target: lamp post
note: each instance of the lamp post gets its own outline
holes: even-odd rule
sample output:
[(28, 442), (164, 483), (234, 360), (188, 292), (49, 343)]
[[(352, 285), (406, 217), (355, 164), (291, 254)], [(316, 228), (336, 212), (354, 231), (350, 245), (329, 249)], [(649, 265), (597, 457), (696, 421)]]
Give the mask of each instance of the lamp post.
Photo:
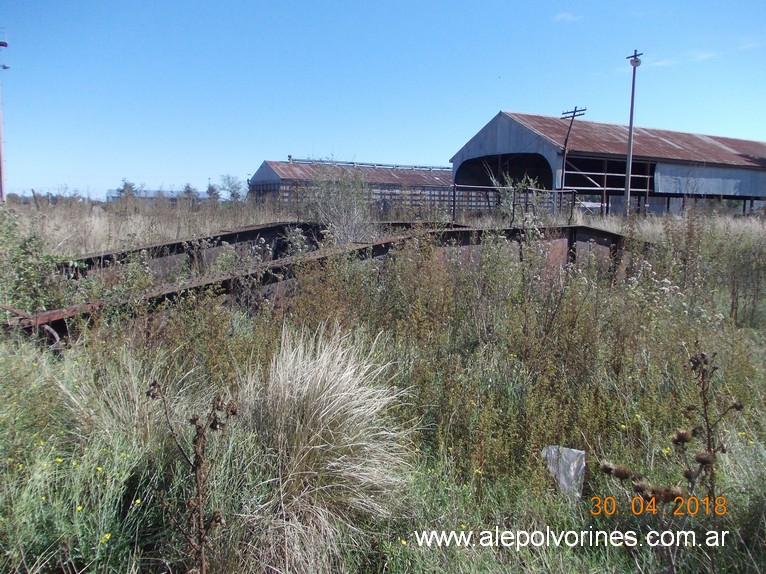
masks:
[(629, 59), (632, 67), (632, 80), (628, 142), (627, 161), (626, 165), (625, 202), (625, 212), (627, 217), (630, 213), (630, 198), (631, 178), (632, 164), (633, 142), (633, 127), (634, 105), (635, 89), (636, 69), (641, 63), (639, 56), (643, 55), (634, 50), (634, 53), (625, 59)]
[[(0, 75), (0, 203), (5, 203), (6, 199), (5, 188), (5, 176), (3, 167), (2, 138), (2, 80)], [(7, 41), (2, 40), (0, 43), (0, 48), (4, 48), (8, 46)], [(0, 65), (0, 73), (9, 68), (7, 65)]]

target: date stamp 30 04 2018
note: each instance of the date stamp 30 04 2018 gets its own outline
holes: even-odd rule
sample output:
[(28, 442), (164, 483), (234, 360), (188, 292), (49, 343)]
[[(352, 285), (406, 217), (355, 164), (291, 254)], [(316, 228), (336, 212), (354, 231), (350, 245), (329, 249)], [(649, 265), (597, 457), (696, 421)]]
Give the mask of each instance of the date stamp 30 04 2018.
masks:
[[(647, 514), (654, 515), (658, 514), (678, 516), (691, 515), (689, 516), (706, 515), (724, 516), (727, 512), (727, 501), (725, 496), (719, 496), (714, 499), (707, 497), (699, 498), (695, 496), (676, 496), (672, 500), (673, 509), (668, 509), (654, 497), (645, 498), (641, 496), (634, 496), (631, 500), (629, 513), (637, 516)], [(590, 513), (595, 516), (601, 515), (610, 516), (621, 513), (616, 500), (613, 496), (602, 497), (593, 495), (590, 499), (591, 504)]]

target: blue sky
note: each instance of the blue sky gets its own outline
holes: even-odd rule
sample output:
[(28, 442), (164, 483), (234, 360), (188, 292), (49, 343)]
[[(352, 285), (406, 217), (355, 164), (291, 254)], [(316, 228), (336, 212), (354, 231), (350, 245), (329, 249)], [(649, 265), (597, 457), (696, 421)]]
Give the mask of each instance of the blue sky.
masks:
[(588, 109), (583, 119), (628, 124), (631, 68), (626, 58), (635, 48), (644, 53), (637, 77), (635, 125), (764, 141), (766, 137), (766, 14), (761, 1), (538, 1), (428, 2), (415, 0), (243, 2), (5, 0), (0, 8), (0, 27), (9, 45), (0, 52), (0, 61), (11, 68), (2, 72), (4, 161), (7, 193), (66, 190), (98, 198), (125, 178), (153, 189), (181, 189), (186, 182), (202, 190), (225, 173), (245, 179), (265, 160), (293, 157), (447, 166), (451, 156), (500, 110), (559, 116), (576, 105)]

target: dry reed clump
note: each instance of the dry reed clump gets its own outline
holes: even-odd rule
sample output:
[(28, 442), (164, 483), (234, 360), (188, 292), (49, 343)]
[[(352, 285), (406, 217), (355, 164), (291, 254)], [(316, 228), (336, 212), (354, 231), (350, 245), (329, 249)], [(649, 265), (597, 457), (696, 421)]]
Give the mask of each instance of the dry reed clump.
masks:
[(392, 516), (405, 493), (408, 464), (407, 431), (394, 427), (388, 413), (400, 394), (380, 384), (388, 365), (377, 365), (374, 359), (375, 343), (366, 350), (361, 340), (335, 332), (329, 335), (300, 333), (296, 335), (285, 328), (280, 351), (273, 359), (268, 380), (262, 384), (250, 379), (239, 392), (245, 420), (245, 432), (255, 432), (264, 445), (270, 476), (266, 500), (246, 513), (245, 520), (252, 532), (249, 559), (258, 561), (267, 572), (329, 572), (338, 570), (346, 542), (358, 548), (364, 541), (365, 527)]

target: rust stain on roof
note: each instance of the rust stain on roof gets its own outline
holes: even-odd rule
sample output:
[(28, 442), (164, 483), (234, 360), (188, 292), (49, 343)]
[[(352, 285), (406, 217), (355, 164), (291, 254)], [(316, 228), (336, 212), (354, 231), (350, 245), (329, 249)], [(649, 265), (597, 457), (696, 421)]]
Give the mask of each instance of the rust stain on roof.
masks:
[[(634, 138), (633, 157), (638, 158), (715, 164), (766, 169), (766, 142), (762, 142), (649, 128), (634, 127)], [(575, 120), (568, 146), (569, 152), (603, 155), (625, 156), (628, 142), (628, 126), (580, 120)], [(502, 112), (506, 115), (562, 148), (570, 120), (547, 116)]]
[(293, 160), (289, 161), (265, 161), (280, 178), (288, 180), (305, 181), (344, 176), (361, 176), (367, 185), (388, 185), (400, 187), (446, 187), (452, 184), (452, 167), (401, 166), (394, 165), (341, 162), (315, 161), (305, 160)]

